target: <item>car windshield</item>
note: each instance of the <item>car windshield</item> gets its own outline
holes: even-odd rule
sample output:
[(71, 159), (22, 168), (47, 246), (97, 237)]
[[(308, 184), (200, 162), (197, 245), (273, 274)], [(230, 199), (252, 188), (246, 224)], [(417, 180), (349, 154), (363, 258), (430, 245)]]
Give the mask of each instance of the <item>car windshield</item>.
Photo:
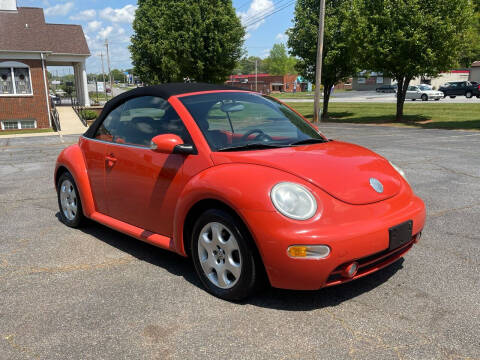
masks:
[(231, 92), (219, 92), (213, 93), (181, 97), (180, 99), (193, 117), (213, 151), (236, 151), (258, 149), (268, 149), (273, 148), (325, 142), (327, 141), (322, 135), (293, 111), (272, 98), (253, 93)]

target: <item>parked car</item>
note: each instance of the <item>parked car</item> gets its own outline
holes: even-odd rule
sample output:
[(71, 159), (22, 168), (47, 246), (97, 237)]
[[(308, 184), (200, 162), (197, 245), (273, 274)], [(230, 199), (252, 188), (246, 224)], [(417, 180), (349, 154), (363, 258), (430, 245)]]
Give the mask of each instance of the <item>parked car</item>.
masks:
[(417, 85), (409, 86), (406, 93), (406, 99), (410, 99), (415, 102), (417, 99), (421, 99), (423, 101), (433, 100), (438, 101), (445, 96), (442, 92), (433, 90), (431, 86), (424, 84), (420, 84), (422, 85)]
[(51, 101), (55, 106), (60, 105), (61, 105), (61, 97), (58, 95), (54, 94), (50, 94)]
[(480, 89), (478, 84), (474, 85), (468, 81), (462, 81), (460, 82), (448, 82), (440, 87), (439, 91), (443, 92), (445, 97), (449, 96), (450, 98), (454, 98), (457, 96), (464, 96), (471, 99), (474, 95), (480, 98)]
[(76, 144), (66, 148), (58, 157), (54, 175), (61, 220), (70, 227), (79, 227), (86, 217), (138, 239), (191, 258), (199, 278), (209, 292), (222, 299), (237, 300), (250, 296), (265, 274), (272, 287), (311, 290), (344, 283), (368, 275), (400, 259), (420, 239), (425, 220), (424, 202), (414, 194), (401, 170), (381, 156), (363, 147), (326, 138), (312, 124), (278, 100), (252, 92), (223, 86), (193, 83), (189, 84), (169, 84), (133, 89), (109, 101), (98, 118)]
[(385, 93), (396, 93), (397, 91), (397, 85), (382, 85), (376, 89), (376, 92)]

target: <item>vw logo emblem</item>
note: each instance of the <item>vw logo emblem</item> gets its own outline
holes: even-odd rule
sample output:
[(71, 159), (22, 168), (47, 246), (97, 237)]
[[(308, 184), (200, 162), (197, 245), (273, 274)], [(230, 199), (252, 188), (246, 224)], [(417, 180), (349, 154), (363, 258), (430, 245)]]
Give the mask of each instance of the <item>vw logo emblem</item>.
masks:
[(383, 193), (384, 189), (383, 185), (378, 179), (374, 178), (370, 178), (370, 184), (373, 189), (378, 193)]

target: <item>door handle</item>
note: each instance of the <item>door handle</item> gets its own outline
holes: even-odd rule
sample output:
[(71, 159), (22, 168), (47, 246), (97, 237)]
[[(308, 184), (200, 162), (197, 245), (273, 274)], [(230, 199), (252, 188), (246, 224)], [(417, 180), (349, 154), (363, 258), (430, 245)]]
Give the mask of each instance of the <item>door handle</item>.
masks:
[(105, 157), (106, 162), (108, 167), (113, 167), (115, 164), (117, 160), (113, 155), (114, 154), (110, 154)]

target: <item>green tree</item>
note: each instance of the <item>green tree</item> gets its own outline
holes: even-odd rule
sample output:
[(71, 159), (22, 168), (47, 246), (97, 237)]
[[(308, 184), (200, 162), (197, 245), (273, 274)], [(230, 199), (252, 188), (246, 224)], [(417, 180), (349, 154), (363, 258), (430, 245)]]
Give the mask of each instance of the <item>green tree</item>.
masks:
[(295, 66), (297, 60), (295, 58), (288, 55), (286, 47), (282, 42), (278, 44), (274, 44), (270, 52), (268, 57), (264, 59), (263, 64), (267, 72), (272, 75), (281, 75), (294, 74), (296, 73)]
[(182, 81), (186, 76), (197, 81), (212, 82), (223, 82), (231, 73), (242, 54), (242, 49), (245, 32), (230, 0), (139, 0), (133, 24), (134, 33), (131, 39), (132, 43), (130, 47), (135, 73), (143, 81), (148, 84), (176, 81)]
[(259, 57), (251, 56), (249, 58), (245, 57), (239, 60), (233, 72), (235, 74), (254, 74), (255, 72), (255, 64), (257, 61), (257, 69), (258, 73), (261, 73), (266, 72), (263, 60)]
[(114, 69), (111, 72), (113, 80), (115, 81), (124, 82), (125, 80), (125, 75), (123, 71), (124, 70)]
[(363, 51), (364, 67), (370, 70), (383, 72), (385, 76), (393, 77), (398, 83), (396, 120), (402, 121), (406, 91), (411, 80), (422, 75), (435, 76), (444, 71), (450, 70), (457, 63), (464, 46), (463, 40), (472, 27), (472, 9), (471, 0), (362, 0), (362, 30), (358, 34), (364, 41)]
[(471, 29), (465, 35), (463, 40), (462, 40), (465, 45), (465, 47), (461, 53), (459, 61), (459, 66), (468, 68), (475, 61), (480, 60), (480, 0), (472, 0), (474, 16)]
[[(359, 38), (358, 34), (359, 8), (357, 0), (326, 0), (325, 29), (322, 74), (322, 83), (324, 87), (324, 95), (322, 119), (328, 118), (328, 109), (332, 86), (351, 76), (358, 71), (359, 57), (358, 59)], [(288, 45), (291, 49), (291, 53), (299, 58), (296, 68), (303, 77), (313, 82), (315, 81), (318, 25), (320, 0), (298, 0), (295, 8), (294, 25), (288, 32), (289, 37)]]

